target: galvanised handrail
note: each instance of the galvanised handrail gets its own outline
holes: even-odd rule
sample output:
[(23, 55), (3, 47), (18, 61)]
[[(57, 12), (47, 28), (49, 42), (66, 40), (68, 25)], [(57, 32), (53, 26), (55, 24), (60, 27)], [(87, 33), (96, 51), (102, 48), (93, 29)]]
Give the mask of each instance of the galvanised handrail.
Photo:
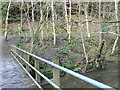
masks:
[(48, 64), (54, 67), (67, 73), (77, 78), (87, 82), (99, 88), (106, 89), (108, 89), (117, 90), (113, 88), (114, 87), (109, 86), (97, 81), (87, 77), (83, 75), (77, 73), (73, 71), (66, 68), (60, 66), (54, 63), (42, 58), (35, 55), (31, 53), (17, 47), (13, 45), (11, 45), (12, 47), (16, 49), (29, 55), (35, 58)]
[[(55, 88), (61, 88), (58, 86), (45, 76), (41, 73), (34, 67), (30, 64), (23, 58), (17, 53), (13, 50), (11, 51), (14, 53), (19, 57), (28, 65), (41, 76), (47, 81)], [(12, 54), (14, 58), (16, 57)]]
[(42, 90), (44, 89), (36, 82), (36, 81), (25, 68), (19, 61), (11, 51), (11, 54), (14, 58), (20, 65), (25, 71), (34, 82), (38, 87), (39, 88)]

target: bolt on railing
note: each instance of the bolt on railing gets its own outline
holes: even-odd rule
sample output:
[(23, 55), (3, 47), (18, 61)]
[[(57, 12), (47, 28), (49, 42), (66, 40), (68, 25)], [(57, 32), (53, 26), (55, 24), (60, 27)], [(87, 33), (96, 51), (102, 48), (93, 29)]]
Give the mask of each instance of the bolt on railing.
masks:
[[(43, 77), (47, 82), (48, 80), (48, 84), (49, 82), (54, 88), (61, 89), (60, 86), (60, 70), (61, 70), (77, 78), (87, 82), (99, 88), (106, 89), (117, 90), (115, 89), (114, 88), (109, 86), (97, 81), (87, 77), (83, 75), (77, 73), (73, 71), (63, 67), (59, 66), (59, 61), (57, 60), (53, 62), (51, 62), (47, 60), (37, 56), (31, 53), (17, 47), (13, 45), (10, 45), (15, 49), (17, 49), (15, 50), (12, 49), (12, 52), (11, 52), (13, 56), (16, 60), (17, 58), (14, 56), (16, 55), (21, 59), (30, 67), (36, 72), (36, 80), (38, 81), (40, 80), (40, 76)], [(53, 68), (53, 82), (41, 73), (39, 71), (39, 61), (45, 62), (46, 63), (52, 66)], [(16, 50), (20, 51), (25, 53), (26, 54), (31, 56), (37, 59), (36, 61), (35, 59), (35, 67), (34, 67), (30, 64), (29, 63), (28, 61), (27, 61), (21, 56), (17, 53)], [(14, 52), (15, 55), (13, 55)]]

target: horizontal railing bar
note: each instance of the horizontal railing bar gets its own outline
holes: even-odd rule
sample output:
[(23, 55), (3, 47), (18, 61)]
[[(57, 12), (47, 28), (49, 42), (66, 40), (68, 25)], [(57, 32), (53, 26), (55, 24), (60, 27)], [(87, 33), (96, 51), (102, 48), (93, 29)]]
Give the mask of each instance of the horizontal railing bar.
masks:
[(41, 90), (43, 90), (43, 89), (36, 81), (30, 74), (19, 61), (13, 54), (11, 51), (11, 54), (14, 58), (20, 65), (25, 71), (34, 82)]
[(95, 86), (103, 89), (108, 88), (112, 88), (110, 89), (114, 90), (112, 89), (117, 90), (115, 89), (114, 88), (104, 84), (100, 82), (96, 81), (92, 79), (82, 75), (75, 72), (66, 68), (65, 68), (53, 63), (53, 62), (48, 61), (42, 58), (28, 52), (13, 45), (10, 45), (13, 47), (20, 51), (21, 51), (36, 58), (37, 59), (46, 63), (52, 66), (65, 72), (77, 78), (87, 82)]
[(30, 64), (22, 57), (19, 55), (13, 50), (11, 51), (16, 54), (18, 56), (28, 65), (34, 70), (36, 71), (34, 72), (36, 72), (47, 81), (55, 88), (56, 88), (60, 89), (61, 88), (54, 83), (41, 73), (34, 67)]

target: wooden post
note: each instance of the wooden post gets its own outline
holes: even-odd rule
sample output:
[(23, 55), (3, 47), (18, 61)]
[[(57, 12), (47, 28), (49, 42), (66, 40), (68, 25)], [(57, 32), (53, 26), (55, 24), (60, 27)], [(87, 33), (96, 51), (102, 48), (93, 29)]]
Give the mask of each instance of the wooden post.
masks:
[[(35, 75), (36, 81), (40, 83), (41, 82), (40, 79), (40, 75), (39, 74), (35, 72)], [(39, 66), (39, 61), (37, 60), (35, 60), (35, 67), (38, 71), (40, 69)]]
[[(55, 84), (59, 86), (60, 86), (60, 70), (56, 68), (53, 67), (53, 79)], [(52, 61), (54, 62), (52, 63), (58, 64), (59, 66), (59, 61), (60, 60), (56, 59)]]
[[(29, 63), (30, 54), (29, 56), (27, 53), (26, 57), (26, 61)], [(30, 72), (30, 68), (27, 64), (26, 67), (26, 68), (28, 72)]]
[[(17, 52), (17, 49), (13, 47), (12, 48), (13, 51)], [(18, 57), (16, 56), (18, 55), (14, 54), (15, 57)]]

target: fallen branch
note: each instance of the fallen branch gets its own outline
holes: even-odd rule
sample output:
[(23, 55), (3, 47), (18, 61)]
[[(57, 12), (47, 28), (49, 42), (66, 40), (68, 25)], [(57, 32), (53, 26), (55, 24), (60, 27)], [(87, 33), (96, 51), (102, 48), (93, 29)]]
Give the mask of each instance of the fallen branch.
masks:
[(120, 35), (113, 32), (93, 32), (89, 34), (97, 34), (101, 33), (108, 34), (108, 33), (113, 34), (119, 37), (120, 37)]

